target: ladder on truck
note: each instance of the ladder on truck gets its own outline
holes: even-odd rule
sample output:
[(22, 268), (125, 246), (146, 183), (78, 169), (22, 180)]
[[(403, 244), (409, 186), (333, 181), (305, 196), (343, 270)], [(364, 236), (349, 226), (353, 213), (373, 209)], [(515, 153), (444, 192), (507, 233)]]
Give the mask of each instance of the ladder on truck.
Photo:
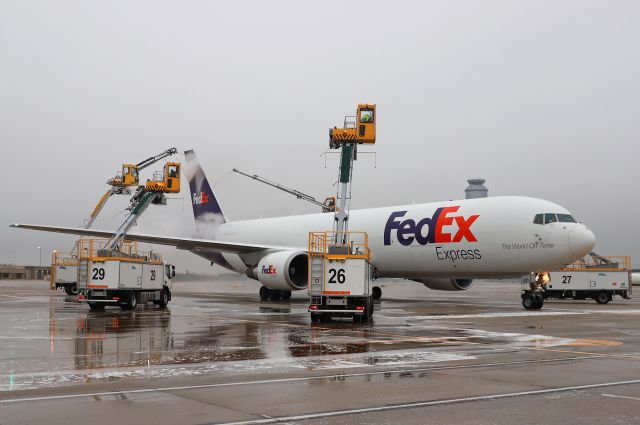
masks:
[(310, 303), (309, 310), (312, 321), (318, 321), (330, 316), (350, 316), (356, 321), (369, 320), (372, 316), (374, 308), (371, 286), (373, 271), (370, 263), (371, 255), (368, 244), (368, 235), (363, 232), (349, 232), (349, 217), (352, 179), (354, 162), (357, 158), (357, 148), (359, 144), (375, 144), (375, 105), (362, 104), (357, 107), (357, 115), (353, 117), (345, 117), (344, 127), (329, 129), (330, 149), (340, 149), (340, 160), (333, 228), (332, 232), (309, 232), (309, 289)]
[[(177, 149), (174, 147), (157, 154), (135, 164), (131, 163), (123, 163), (120, 171), (115, 176), (108, 179), (107, 183), (110, 187), (100, 198), (97, 204), (95, 205), (88, 218), (84, 220), (84, 228), (88, 229), (92, 227), (95, 221), (102, 211), (111, 197), (115, 195), (131, 195), (133, 187), (139, 187), (140, 177), (141, 171), (163, 159), (178, 153)], [(68, 295), (77, 295), (77, 274), (79, 253), (78, 252), (78, 242), (77, 240), (68, 252), (62, 252), (54, 251), (52, 255), (50, 289), (53, 290), (63, 286)], [(76, 271), (76, 278), (72, 280), (67, 279), (70, 274), (72, 269)], [(59, 275), (65, 275), (59, 279)]]

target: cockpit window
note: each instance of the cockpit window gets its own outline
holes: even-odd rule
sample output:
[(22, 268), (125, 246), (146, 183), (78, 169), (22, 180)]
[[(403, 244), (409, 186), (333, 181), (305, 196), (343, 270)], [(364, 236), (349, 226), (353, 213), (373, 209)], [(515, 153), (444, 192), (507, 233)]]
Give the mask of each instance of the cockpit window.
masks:
[(533, 223), (536, 224), (540, 224), (540, 225), (544, 224), (544, 215), (542, 214), (538, 214), (536, 215), (535, 215)]
[(550, 213), (546, 213), (545, 216), (545, 224), (553, 223), (558, 221), (556, 215), (557, 214)]
[(564, 223), (574, 223), (576, 222), (574, 218), (571, 215), (567, 214), (558, 214), (558, 221)]

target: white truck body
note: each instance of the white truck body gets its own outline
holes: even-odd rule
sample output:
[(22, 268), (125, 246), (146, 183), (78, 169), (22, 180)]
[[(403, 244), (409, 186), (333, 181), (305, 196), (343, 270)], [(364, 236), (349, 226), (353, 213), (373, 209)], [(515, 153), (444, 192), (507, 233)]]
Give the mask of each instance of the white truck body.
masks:
[(90, 261), (88, 268), (89, 272), (87, 288), (91, 289), (120, 290), (161, 290), (165, 285), (171, 290), (171, 281), (166, 273), (166, 265), (162, 263), (131, 262), (119, 259), (114, 260), (96, 261)]
[(348, 259), (343, 261), (338, 260), (334, 261), (326, 260), (325, 265), (325, 277), (324, 282), (323, 295), (357, 296), (360, 297), (370, 295), (369, 287), (369, 265), (366, 260), (358, 259)]
[(55, 279), (54, 284), (57, 286), (62, 286), (66, 284), (72, 284), (77, 282), (77, 265), (56, 265), (54, 273)]
[[(587, 271), (557, 271), (549, 273), (549, 282), (546, 283), (545, 291), (599, 291), (604, 290), (609, 291), (632, 290), (629, 281), (629, 273), (626, 271), (603, 271), (595, 269)], [(535, 278), (535, 274), (532, 274), (523, 276), (521, 284), (528, 289), (530, 284)]]

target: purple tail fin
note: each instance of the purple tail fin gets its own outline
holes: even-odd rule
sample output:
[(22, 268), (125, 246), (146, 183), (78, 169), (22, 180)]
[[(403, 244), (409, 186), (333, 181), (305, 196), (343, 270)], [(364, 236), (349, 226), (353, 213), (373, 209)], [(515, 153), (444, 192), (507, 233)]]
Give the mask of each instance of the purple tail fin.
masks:
[(193, 150), (185, 151), (186, 164), (185, 175), (189, 182), (194, 218), (197, 224), (202, 222), (211, 223), (222, 223), (226, 222), (225, 216), (215, 195), (199, 163)]

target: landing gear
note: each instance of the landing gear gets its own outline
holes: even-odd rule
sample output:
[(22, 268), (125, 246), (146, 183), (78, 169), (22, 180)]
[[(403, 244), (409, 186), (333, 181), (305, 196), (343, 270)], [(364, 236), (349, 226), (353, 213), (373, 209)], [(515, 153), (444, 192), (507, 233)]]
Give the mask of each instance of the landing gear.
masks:
[(271, 290), (265, 286), (261, 286), (259, 291), (259, 295), (261, 299), (262, 300), (266, 300), (270, 298), (270, 294)]
[(372, 289), (372, 295), (374, 300), (379, 300), (382, 296), (382, 291), (380, 287), (376, 286), (375, 285)]
[(530, 310), (538, 310), (542, 308), (544, 302), (544, 298), (542, 294), (537, 292), (527, 292), (522, 294), (522, 304), (525, 309)]
[(265, 301), (270, 299), (271, 301), (280, 299), (285, 300), (290, 300), (292, 295), (292, 291), (283, 290), (279, 290), (271, 289), (265, 286), (261, 286), (259, 293), (260, 298)]

